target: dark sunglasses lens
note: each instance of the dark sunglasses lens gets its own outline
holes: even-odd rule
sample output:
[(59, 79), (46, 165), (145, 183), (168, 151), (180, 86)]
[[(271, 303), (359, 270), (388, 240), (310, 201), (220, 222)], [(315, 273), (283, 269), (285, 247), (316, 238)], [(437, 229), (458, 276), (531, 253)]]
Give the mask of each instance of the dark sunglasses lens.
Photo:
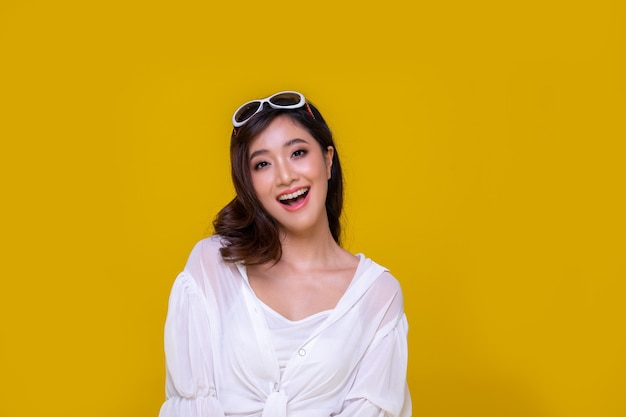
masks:
[(298, 94), (292, 93), (282, 93), (271, 97), (269, 101), (274, 105), (279, 106), (290, 106), (298, 104), (302, 98)]
[(242, 122), (248, 119), (256, 113), (261, 105), (260, 100), (255, 102), (251, 102), (247, 104), (238, 110), (235, 116), (235, 120), (238, 122)]

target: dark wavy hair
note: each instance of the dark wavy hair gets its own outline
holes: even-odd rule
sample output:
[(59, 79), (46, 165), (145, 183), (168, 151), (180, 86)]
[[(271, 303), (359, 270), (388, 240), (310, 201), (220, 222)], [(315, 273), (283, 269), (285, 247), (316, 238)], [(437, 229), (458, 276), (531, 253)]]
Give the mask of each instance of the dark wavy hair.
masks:
[(223, 259), (230, 262), (242, 262), (248, 265), (254, 265), (280, 261), (282, 253), (278, 224), (265, 210), (256, 195), (253, 188), (248, 158), (249, 146), (253, 139), (263, 132), (276, 117), (285, 115), (303, 127), (319, 144), (323, 152), (327, 152), (327, 146), (335, 147), (325, 205), (331, 234), (336, 242), (340, 244), (341, 226), (340, 221), (343, 205), (343, 178), (338, 153), (333, 140), (332, 132), (316, 107), (308, 101), (308, 105), (314, 117), (309, 112), (306, 106), (298, 109), (287, 110), (283, 109), (274, 109), (266, 105), (243, 126), (232, 131), (230, 146), (231, 173), (236, 195), (217, 215), (213, 222), (214, 232), (221, 237), (223, 246), (220, 250)]

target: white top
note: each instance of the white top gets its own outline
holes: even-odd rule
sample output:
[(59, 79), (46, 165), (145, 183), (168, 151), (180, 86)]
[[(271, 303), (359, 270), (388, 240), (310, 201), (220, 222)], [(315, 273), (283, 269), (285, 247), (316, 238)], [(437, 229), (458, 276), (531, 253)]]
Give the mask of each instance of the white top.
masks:
[(331, 311), (323, 311), (300, 320), (293, 321), (286, 318), (268, 306), (259, 299), (259, 303), (262, 305), (272, 343), (273, 343), (281, 373), (281, 376), (288, 362), (295, 352), (299, 351), (300, 347), (306, 340), (326, 319), (329, 315)]
[(248, 282), (244, 265), (223, 262), (219, 253), (220, 239), (215, 235), (198, 243), (191, 253), (184, 271), (177, 277), (171, 292), (165, 329), (166, 377), (166, 400), (161, 409), (160, 417), (219, 417), (230, 416), (253, 417), (356, 417), (411, 416), (411, 402), (406, 382), (407, 352), (407, 324), (400, 285), (389, 272), (361, 254), (358, 267), (350, 285), (336, 306), (298, 345), (281, 371), (276, 347), (285, 345), (272, 339), (281, 336), (270, 330), (266, 316), (267, 310), (254, 294)]

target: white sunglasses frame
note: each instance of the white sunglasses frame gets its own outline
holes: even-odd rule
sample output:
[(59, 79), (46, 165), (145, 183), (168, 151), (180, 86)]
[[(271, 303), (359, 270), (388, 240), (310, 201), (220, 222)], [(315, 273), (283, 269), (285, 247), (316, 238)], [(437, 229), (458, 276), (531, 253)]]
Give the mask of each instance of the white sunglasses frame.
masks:
[[(242, 126), (256, 114), (262, 110), (265, 103), (268, 103), (269, 106), (275, 109), (294, 109), (306, 106), (306, 100), (303, 94), (295, 91), (281, 91), (270, 96), (262, 99), (252, 100), (245, 103), (238, 107), (236, 111), (233, 114), (232, 119), (232, 123), (235, 128), (238, 128)], [(300, 101), (296, 104), (290, 105), (279, 105), (273, 104), (270, 100), (273, 98), (283, 94), (295, 94), (300, 97)], [(254, 113), (244, 120), (240, 122), (236, 121), (236, 116), (241, 109), (251, 104), (256, 102), (260, 103), (259, 107)]]

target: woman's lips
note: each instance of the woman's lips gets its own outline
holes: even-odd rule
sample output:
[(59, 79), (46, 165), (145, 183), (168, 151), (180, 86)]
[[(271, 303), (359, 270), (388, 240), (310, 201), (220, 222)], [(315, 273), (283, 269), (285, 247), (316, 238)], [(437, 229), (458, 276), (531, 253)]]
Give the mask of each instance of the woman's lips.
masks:
[(298, 210), (300, 208), (308, 201), (310, 187), (304, 187), (294, 191), (282, 194), (277, 199), (282, 206), (286, 209), (290, 211)]

